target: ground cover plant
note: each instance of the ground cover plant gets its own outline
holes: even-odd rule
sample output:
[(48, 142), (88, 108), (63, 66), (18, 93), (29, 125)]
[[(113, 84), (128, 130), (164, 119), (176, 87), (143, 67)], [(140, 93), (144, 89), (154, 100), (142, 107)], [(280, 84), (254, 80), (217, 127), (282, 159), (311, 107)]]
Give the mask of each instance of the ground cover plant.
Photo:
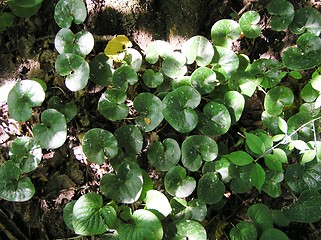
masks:
[[(103, 124), (88, 124), (78, 130), (77, 139), (81, 146), (83, 164), (91, 165), (104, 170), (93, 187), (84, 188), (65, 202), (62, 216), (65, 224), (73, 234), (84, 236), (95, 236), (104, 239), (254, 239), (290, 239), (288, 228), (298, 224), (313, 224), (321, 219), (321, 143), (320, 139), (321, 75), (321, 13), (309, 6), (295, 9), (291, 2), (284, 0), (271, 0), (265, 8), (270, 18), (270, 28), (277, 34), (285, 31), (293, 37), (293, 44), (283, 49), (280, 58), (250, 58), (249, 54), (234, 51), (235, 41), (254, 42), (261, 36), (263, 30), (260, 24), (261, 16), (258, 11), (250, 10), (226, 19), (215, 22), (211, 29), (209, 38), (199, 35), (191, 37), (177, 49), (166, 41), (156, 40), (148, 44), (144, 52), (137, 50), (127, 36), (119, 35), (112, 37), (101, 52), (90, 55), (95, 45), (95, 38), (89, 31), (81, 28), (87, 16), (86, 4), (81, 0), (59, 0), (55, 6), (54, 18), (59, 28), (53, 41), (57, 54), (54, 67), (56, 73), (60, 75), (66, 90), (60, 88), (61, 96), (46, 97), (47, 83), (40, 79), (25, 79), (16, 83), (8, 94), (8, 110), (10, 117), (20, 122), (29, 122), (35, 113), (35, 109), (39, 109), (39, 116), (30, 130), (30, 136), (17, 137), (12, 141), (9, 156), (0, 166), (0, 198), (7, 201), (24, 202), (32, 199), (37, 190), (30, 177), (38, 169), (44, 155), (61, 148), (70, 142), (71, 129), (78, 125), (79, 101), (68, 101), (66, 91), (85, 97), (90, 85), (97, 87), (98, 91), (94, 107), (86, 111), (99, 115)], [(242, 121), (249, 100), (262, 97), (259, 124), (246, 127)], [(31, 1), (30, 5), (21, 5), (23, 1), (14, 1), (20, 7), (33, 8), (43, 1)], [(4, 20), (4, 29), (11, 25), (9, 20)]]

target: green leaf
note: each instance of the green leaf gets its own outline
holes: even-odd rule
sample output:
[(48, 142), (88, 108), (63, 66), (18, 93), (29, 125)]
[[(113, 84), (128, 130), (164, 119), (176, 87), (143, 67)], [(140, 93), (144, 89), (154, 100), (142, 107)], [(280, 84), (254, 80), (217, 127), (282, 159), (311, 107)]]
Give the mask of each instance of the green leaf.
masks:
[(118, 146), (117, 141), (114, 135), (108, 131), (103, 129), (97, 128), (93, 128), (85, 133), (85, 134), (82, 141), (82, 149), (87, 158), (92, 162), (96, 163), (97, 164), (103, 164), (106, 160), (106, 158), (112, 158), (116, 156), (118, 152)]
[(313, 135), (311, 129), (313, 128), (312, 117), (310, 113), (308, 112), (300, 112), (293, 115), (289, 118), (287, 122), (288, 126), (288, 134), (294, 134), (293, 139), (295, 139), (295, 136), (299, 136), (301, 140), (308, 141), (310, 140)]
[(192, 131), (196, 126), (198, 122), (198, 115), (193, 109), (197, 107), (201, 100), (201, 96), (199, 92), (193, 88), (189, 86), (182, 86), (170, 92), (164, 97), (163, 102), (163, 114), (166, 121), (177, 131), (181, 133), (186, 133)]
[(80, 56), (75, 54), (69, 53), (65, 53), (58, 55), (58, 56), (55, 63), (55, 68), (58, 74), (62, 76), (67, 76), (66, 79), (65, 84), (67, 88), (71, 91), (78, 91), (86, 87), (89, 77), (89, 64)]
[(204, 228), (201, 224), (195, 221), (191, 220), (178, 220), (169, 224), (166, 229), (164, 237), (164, 240), (182, 240), (187, 239), (196, 240), (206, 240), (207, 238), (206, 230)]
[(280, 230), (273, 228), (269, 229), (266, 229), (268, 230), (264, 231), (260, 239), (261, 240), (267, 240), (274, 239), (283, 240), (287, 240), (289, 239), (285, 233)]
[(283, 118), (279, 117), (278, 120), (278, 125), (280, 130), (285, 134), (287, 134), (288, 130), (288, 127), (286, 122)]
[(305, 70), (310, 69), (321, 64), (321, 60), (319, 57), (321, 53), (321, 39), (317, 36), (311, 33), (305, 33), (300, 36), (297, 40), (296, 46), (291, 46), (286, 48), (282, 53), (282, 60), (285, 66), (290, 69), (295, 70)]
[(43, 0), (13, 0), (15, 4), (19, 5), (19, 6), (28, 8), (29, 7), (33, 7), (33, 6), (41, 4)]
[(67, 136), (67, 129), (66, 120), (64, 115), (58, 111), (54, 109), (48, 109), (41, 113), (41, 119), (42, 123), (36, 124), (33, 128), (33, 133), (34, 137), (41, 147), (47, 149), (54, 149), (58, 148), (62, 146), (66, 140)]
[(274, 115), (280, 115), (282, 112), (284, 107), (289, 107), (287, 106), (293, 105), (292, 104), (294, 100), (294, 96), (291, 89), (287, 87), (283, 86), (278, 86), (269, 90), (264, 100), (264, 105), (265, 109), (269, 114)]
[(145, 58), (147, 62), (151, 64), (155, 64), (158, 60), (159, 56), (164, 59), (172, 54), (174, 50), (172, 46), (167, 42), (166, 41), (156, 40), (157, 41), (150, 42), (147, 47), (145, 52), (146, 56)]
[(305, 32), (306, 31), (313, 34), (317, 36), (320, 35), (321, 29), (321, 16), (320, 12), (316, 9), (311, 7), (302, 7), (304, 8), (299, 8), (295, 13), (295, 15), (291, 25), (290, 24), (290, 29), (293, 33), (297, 34), (301, 34)]
[(107, 197), (116, 201), (120, 203), (133, 203), (137, 201), (142, 191), (143, 181), (142, 172), (137, 163), (133, 162), (123, 162), (118, 168), (115, 174), (111, 173), (104, 175), (101, 180), (100, 185), (100, 191)]
[(37, 167), (41, 161), (42, 157), (42, 150), (40, 146), (35, 140), (34, 138), (26, 137), (18, 137), (13, 141), (11, 146), (10, 149), (10, 160), (17, 164), (23, 173), (27, 173), (32, 171), (37, 168)]
[(6, 30), (7, 27), (9, 27), (13, 26), (14, 22), (14, 16), (10, 13), (6, 12), (2, 12), (0, 15), (0, 33), (1, 33)]
[(108, 87), (108, 86), (112, 85), (112, 73), (111, 66), (109, 60), (109, 59), (105, 54), (101, 53), (101, 54), (96, 55), (94, 59), (89, 63), (90, 69), (90, 80), (95, 83), (100, 85)]
[(232, 163), (231, 163), (228, 168), (228, 175), (232, 177), (234, 177), (233, 178), (230, 183), (231, 190), (236, 193), (244, 193), (250, 191), (253, 186), (253, 184), (251, 181), (251, 172), (253, 165), (253, 163), (248, 164), (244, 166), (237, 166)]
[(94, 39), (91, 33), (87, 31), (81, 31), (74, 35), (72, 31), (68, 28), (61, 28), (55, 37), (55, 47), (59, 54), (66, 53), (73, 53), (81, 56), (85, 56), (89, 54), (92, 50), (94, 46)]
[(38, 82), (31, 80), (23, 80), (16, 83), (10, 91), (8, 95), (8, 109), (10, 116), (16, 120), (21, 122), (26, 121), (32, 116), (32, 107), (41, 106), (41, 105), (45, 98), (45, 93), (42, 87)]
[(272, 15), (272, 17), (270, 22), (271, 28), (277, 31), (281, 31), (287, 28), (291, 23), (294, 17), (295, 13), (293, 5), (288, 1), (284, 0), (273, 0), (268, 4), (267, 8), (268, 12)]
[(160, 221), (157, 217), (157, 216), (147, 210), (139, 209), (134, 212), (132, 216), (131, 223), (125, 224), (121, 224), (118, 230), (119, 236), (119, 240), (139, 240), (144, 239), (157, 240), (161, 240), (163, 236), (163, 230), (162, 225)]
[(147, 157), (150, 162), (157, 170), (162, 171), (167, 171), (173, 167), (176, 166), (180, 159), (181, 153), (181, 151), (179, 145), (176, 140), (175, 140), (171, 138), (167, 138), (162, 142), (157, 141), (152, 143), (148, 150), (148, 152)]
[(160, 72), (155, 72), (151, 69), (146, 69), (148, 70), (144, 71), (143, 76), (142, 75), (143, 80), (147, 87), (151, 88), (155, 88), (162, 84), (164, 80), (164, 77), (162, 73)]
[(76, 202), (76, 200), (72, 200), (72, 201), (66, 204), (63, 210), (63, 216), (64, 222), (69, 229), (73, 231), (75, 231), (73, 227), (73, 222), (72, 224), (73, 218), (73, 208)]
[(60, 28), (70, 28), (72, 23), (73, 22), (77, 24), (83, 23), (85, 20), (87, 16), (87, 12), (85, 4), (82, 0), (60, 0), (56, 5), (54, 14), (54, 18), (56, 22)]
[(274, 149), (273, 150), (273, 154), (268, 154), (264, 156), (264, 161), (266, 166), (271, 170), (279, 171), (283, 171), (282, 163), (288, 163), (287, 157), (285, 152), (281, 149), (277, 148)]
[(243, 151), (235, 151), (225, 156), (231, 161), (231, 162), (238, 166), (244, 166), (249, 164), (253, 162), (254, 160), (249, 154)]
[(206, 67), (200, 67), (193, 72), (191, 76), (191, 83), (194, 88), (201, 94), (203, 95), (209, 93), (213, 91), (217, 82), (216, 77), (216, 75), (214, 71)]
[(266, 180), (262, 188), (262, 190), (272, 197), (275, 198), (279, 197), (282, 193), (281, 188), (281, 183), (284, 179), (284, 175), (282, 171), (267, 171), (266, 174)]
[(203, 201), (207, 204), (213, 204), (217, 203), (223, 198), (225, 191), (225, 186), (220, 180), (217, 174), (213, 172), (209, 172), (204, 175), (201, 178), (198, 182), (197, 191), (197, 195), (199, 199)]
[(199, 123), (198, 128), (203, 134), (210, 135), (217, 135), (217, 136), (225, 134), (229, 129), (231, 125), (231, 118), (228, 110), (225, 105), (222, 104), (214, 101), (210, 101), (212, 102), (207, 103), (204, 108), (202, 114), (200, 114), (200, 119)]
[(218, 152), (218, 147), (215, 141), (209, 137), (208, 136), (200, 135), (194, 135), (187, 138), (186, 138), (182, 144), (182, 162), (185, 168), (186, 168), (190, 171), (196, 171), (201, 167), (202, 161), (203, 160), (209, 162), (207, 161), (212, 161), (217, 158)]
[(231, 47), (233, 41), (234, 41), (239, 38), (241, 34), (241, 30), (240, 26), (236, 21), (228, 19), (223, 19), (218, 21), (212, 26), (211, 31), (211, 37), (213, 42), (215, 46), (220, 46), (228, 48)]
[(192, 194), (192, 193), (196, 187), (196, 182), (193, 177), (186, 176), (186, 172), (185, 168), (178, 166), (174, 166), (176, 167), (171, 168), (166, 174), (164, 178), (164, 185), (166, 190), (170, 195), (182, 198), (186, 197)]
[(144, 201), (146, 204), (145, 209), (146, 209), (154, 213), (158, 218), (162, 220), (163, 219), (169, 215), (171, 213), (172, 209), (168, 200), (166, 196), (162, 193), (156, 190), (150, 190), (148, 191), (147, 192)]
[(243, 96), (243, 95), (236, 91), (229, 91), (224, 94), (224, 103), (228, 110), (231, 118), (231, 124), (234, 124), (239, 121), (240, 118), (243, 112), (245, 104), (245, 100)]
[(35, 193), (35, 189), (29, 177), (20, 177), (22, 171), (17, 167), (15, 163), (11, 161), (7, 161), (1, 165), (0, 170), (0, 198), (8, 201), (21, 202), (27, 201), (31, 199)]
[(143, 137), (141, 132), (137, 126), (128, 124), (130, 125), (124, 125), (116, 129), (115, 133), (114, 133), (118, 142), (118, 144), (119, 148), (123, 148), (127, 154), (137, 154), (142, 150), (143, 144)]
[(211, 63), (211, 61), (214, 55), (214, 50), (212, 45), (205, 37), (201, 36), (194, 36), (188, 40), (184, 43), (181, 49), (182, 53), (186, 56), (187, 60), (187, 64), (192, 64), (195, 60), (197, 64), (199, 66), (205, 66)]
[(214, 71), (223, 75), (224, 79), (217, 74), (217, 79), (223, 82), (230, 79), (234, 73), (236, 73), (237, 70), (239, 66), (239, 59), (237, 55), (231, 50), (227, 48), (218, 46), (215, 46), (215, 52), (213, 60), (211, 64)]
[(262, 141), (260, 137), (256, 136), (255, 134), (249, 133), (245, 133), (246, 140), (246, 144), (252, 152), (262, 155), (261, 154), (265, 153), (265, 145), (263, 141)]
[(310, 82), (311, 85), (313, 89), (319, 92), (321, 92), (321, 85), (320, 87), (321, 83), (321, 75), (316, 75), (318, 76), (313, 77)]
[(185, 64), (186, 62), (186, 58), (182, 53), (178, 52), (173, 52), (171, 55), (166, 57), (162, 63), (162, 70), (165, 75), (171, 78), (176, 78), (182, 76), (187, 72), (187, 68)]
[(253, 184), (257, 189), (259, 191), (261, 191), (263, 185), (266, 179), (266, 175), (264, 170), (259, 163), (255, 163), (251, 169), (251, 180)]
[(136, 72), (132, 67), (125, 65), (120, 66), (122, 67), (117, 68), (113, 74), (112, 78), (112, 82), (113, 82), (116, 88), (119, 88), (123, 90), (127, 90), (128, 86), (128, 84), (133, 85), (137, 83), (138, 81), (138, 77)]
[(260, 14), (254, 11), (248, 11), (244, 13), (239, 20), (239, 23), (242, 31), (246, 37), (251, 38), (256, 38), (260, 36), (261, 32), (261, 28), (258, 24), (260, 20)]
[(230, 234), (230, 239), (233, 240), (256, 240), (257, 238), (257, 231), (255, 227), (252, 223), (243, 221), (242, 221), (238, 223), (231, 229)]
[(29, 18), (37, 13), (40, 8), (42, 4), (41, 2), (38, 4), (30, 6), (22, 6), (18, 4), (14, 1), (8, 1), (7, 3), (10, 9), (13, 13), (15, 15), (22, 18)]
[(250, 217), (258, 232), (258, 236), (262, 236), (261, 235), (264, 231), (268, 229), (273, 228), (273, 221), (272, 216), (270, 212), (270, 209), (265, 205), (261, 203), (257, 203), (259, 204), (255, 204), (250, 207), (249, 208), (247, 212), (248, 216)]
[(173, 220), (193, 220), (198, 221), (200, 222), (204, 220), (207, 214), (207, 209), (206, 204), (202, 201), (198, 199), (194, 199), (192, 200), (188, 203), (183, 199), (178, 198), (174, 197), (170, 202), (172, 209), (172, 211), (171, 216)]
[(69, 102), (65, 104), (62, 103), (61, 99), (57, 96), (52, 96), (47, 103), (47, 107), (55, 109), (62, 113), (65, 117), (67, 122), (69, 122), (76, 116), (78, 109), (77, 110), (77, 105), (73, 102)]
[(133, 48), (127, 48), (125, 52), (125, 54), (124, 61), (130, 66), (137, 72), (140, 70), (142, 63), (142, 56), (140, 52)]
[(119, 89), (107, 89), (101, 96), (98, 102), (98, 111), (106, 118), (111, 121), (117, 121), (126, 118), (129, 112), (129, 108), (128, 107), (125, 103), (127, 97), (125, 92)]
[(315, 190), (305, 190), (300, 196), (298, 200), (298, 201), (287, 207), (284, 207), (282, 210), (286, 218), (288, 218), (291, 222), (312, 223), (320, 220), (321, 214), (321, 196), (319, 192)]
[(290, 223), (290, 220), (287, 218), (285, 216), (282, 210), (277, 209), (273, 209), (275, 210), (271, 210), (273, 211), (271, 212), (274, 224), (280, 227), (288, 227)]
[[(152, 190), (153, 188), (153, 182), (151, 178), (149, 176), (147, 172), (143, 169), (141, 169), (142, 173), (143, 181), (143, 186), (141, 194), (139, 198), (139, 201), (143, 201), (145, 199), (147, 191)], [(123, 158), (122, 160), (124, 160)]]
[(156, 96), (150, 93), (146, 92), (137, 95), (134, 100), (133, 103), (134, 108), (136, 109), (139, 114), (135, 120), (136, 125), (140, 127), (146, 132), (148, 132), (154, 130), (162, 121), (164, 117), (162, 112), (163, 106), (162, 101)]

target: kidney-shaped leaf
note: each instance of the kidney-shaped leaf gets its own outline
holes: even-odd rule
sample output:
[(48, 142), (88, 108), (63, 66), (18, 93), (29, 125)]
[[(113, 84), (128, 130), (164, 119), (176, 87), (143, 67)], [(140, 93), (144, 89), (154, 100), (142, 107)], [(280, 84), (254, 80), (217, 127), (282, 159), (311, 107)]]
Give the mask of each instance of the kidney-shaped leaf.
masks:
[(62, 76), (67, 76), (66, 79), (65, 84), (68, 89), (72, 91), (77, 91), (82, 89), (87, 85), (89, 77), (89, 64), (80, 56), (75, 54), (69, 53), (65, 53), (58, 55), (58, 56), (55, 63), (55, 68), (58, 73)]
[(191, 220), (178, 220), (173, 222), (168, 225), (166, 231), (165, 230), (164, 240), (182, 240), (187, 239), (196, 240), (206, 240), (207, 236), (205, 228), (199, 223), (195, 221)]
[(32, 80), (24, 80), (17, 82), (11, 90), (8, 95), (8, 110), (11, 117), (18, 121), (27, 121), (32, 115), (32, 107), (41, 106), (41, 105), (45, 98), (45, 93), (40, 83)]
[(12, 143), (11, 147), (10, 148), (10, 160), (17, 164), (18, 164), (19, 168), (25, 173), (33, 171), (38, 165), (40, 163), (42, 156), (42, 150), (40, 146), (35, 140), (34, 138), (26, 137), (19, 137), (21, 138), (16, 138)]
[(143, 143), (143, 137), (141, 132), (137, 126), (133, 125), (125, 125), (116, 129), (115, 134), (116, 137), (118, 142), (119, 147), (125, 149), (126, 154), (135, 154), (139, 153), (142, 149)]
[(293, 5), (288, 1), (286, 0), (273, 0), (268, 4), (267, 9), (268, 11), (272, 16), (270, 23), (272, 28), (273, 29), (277, 31), (281, 31), (287, 28), (291, 23), (294, 17), (295, 13)]
[(7, 161), (1, 165), (0, 170), (0, 198), (9, 201), (13, 201), (20, 202), (27, 201), (32, 198), (35, 192), (35, 189), (29, 177), (24, 177), (20, 178), (21, 170), (17, 167), (15, 163), (11, 161)]
[(163, 111), (164, 117), (169, 124), (177, 131), (181, 133), (186, 133), (192, 131), (196, 126), (198, 122), (198, 118), (197, 114), (193, 109), (197, 107), (201, 100), (201, 96), (199, 92), (193, 88), (189, 86), (182, 86), (169, 93), (164, 97), (163, 102)]
[(85, 4), (82, 0), (60, 0), (56, 5), (54, 14), (54, 18), (56, 22), (60, 28), (70, 28), (72, 23), (73, 22), (77, 24), (83, 23), (85, 20), (87, 16), (87, 12)]
[[(215, 49), (215, 54), (213, 60), (211, 64), (213, 66), (212, 69), (217, 72), (223, 75), (225, 79), (220, 79), (218, 80), (224, 81), (229, 80), (231, 77), (237, 70), (239, 66), (239, 59), (237, 55), (231, 50), (227, 48), (216, 46)], [(219, 78), (218, 75), (217, 78)]]
[(121, 120), (127, 117), (129, 110), (128, 106), (124, 103), (126, 101), (127, 97), (125, 92), (119, 89), (107, 89), (105, 93), (102, 94), (98, 102), (98, 111), (106, 118), (111, 121), (114, 121)]
[(146, 204), (145, 209), (146, 209), (154, 213), (159, 219), (163, 219), (169, 215), (171, 213), (172, 209), (169, 202), (167, 198), (164, 194), (159, 191), (155, 190), (150, 190), (148, 191), (147, 192), (144, 201)]
[(211, 61), (214, 55), (214, 50), (212, 44), (205, 37), (201, 36), (194, 36), (184, 43), (181, 50), (184, 55), (186, 56), (187, 60), (187, 64), (192, 64), (195, 60), (198, 66), (205, 66), (209, 64)]
[(182, 162), (184, 166), (185, 167), (190, 171), (196, 171), (201, 167), (202, 161), (203, 160), (209, 162), (207, 161), (212, 161), (217, 158), (218, 152), (218, 147), (215, 141), (211, 138), (207, 136), (201, 135), (194, 135), (187, 138), (186, 138), (182, 144)]
[(259, 25), (258, 24), (260, 20), (260, 14), (255, 11), (248, 11), (244, 13), (239, 20), (240, 28), (241, 26), (242, 31), (246, 37), (251, 38), (255, 38), (259, 37), (261, 33), (261, 29)]
[(109, 58), (104, 54), (99, 54), (95, 56), (95, 58), (89, 63), (90, 69), (90, 80), (97, 84), (108, 87), (108, 86), (112, 85), (112, 73), (111, 66), (109, 62)]
[(164, 79), (164, 78), (163, 74), (159, 72), (155, 72), (151, 69), (147, 69), (144, 73), (142, 77), (144, 82), (145, 83), (147, 87), (151, 88), (155, 88), (163, 83)]
[(287, 235), (285, 233), (278, 229), (272, 228), (270, 228), (263, 232), (263, 234), (261, 236), (260, 240), (267, 240), (274, 239), (283, 240), (287, 240), (289, 239)]
[(35, 138), (39, 143), (42, 148), (49, 149), (53, 149), (58, 148), (63, 145), (66, 139), (67, 135), (67, 129), (66, 120), (64, 115), (58, 111), (54, 109), (47, 109), (42, 113), (41, 118), (42, 123), (35, 125), (33, 129), (33, 133)]
[(293, 33), (297, 34), (301, 34), (305, 32), (306, 31), (312, 33), (317, 36), (320, 34), (321, 30), (321, 16), (320, 12), (316, 9), (311, 7), (305, 7), (298, 9), (295, 13), (295, 15), (291, 25), (290, 24), (290, 29)]
[(213, 204), (217, 203), (223, 198), (225, 191), (225, 186), (220, 180), (216, 172), (209, 172), (204, 175), (201, 178), (198, 183), (197, 190), (197, 194), (198, 198), (208, 204)]
[(186, 172), (185, 168), (179, 166), (175, 166), (168, 171), (165, 176), (164, 181), (165, 188), (168, 193), (173, 196), (180, 197), (178, 198), (183, 198), (188, 196), (193, 192), (196, 187), (196, 182), (193, 177), (186, 176)]
[(194, 199), (187, 203), (184, 199), (182, 199), (174, 197), (170, 202), (172, 209), (171, 216), (173, 220), (193, 220), (198, 221), (200, 222), (204, 220), (207, 214), (207, 209), (206, 204), (202, 201), (198, 199)]
[(112, 80), (114, 84), (117, 88), (122, 88), (120, 89), (126, 90), (128, 86), (128, 84), (133, 85), (138, 82), (138, 77), (136, 71), (131, 67), (126, 65), (122, 65), (122, 66), (116, 69), (112, 77)]
[(283, 86), (278, 86), (269, 90), (264, 100), (264, 105), (265, 109), (269, 114), (274, 115), (279, 115), (281, 114), (284, 107), (288, 107), (292, 104), (294, 100), (294, 96), (291, 89), (287, 87)]
[[(28, 18), (36, 14), (40, 8), (42, 4), (41, 2), (35, 5), (34, 4), (36, 1), (33, 2), (31, 6), (30, 2), (28, 1), (23, 1), (27, 4), (23, 4), (24, 6), (21, 5), (16, 3), (16, 1), (8, 1), (6, 2), (11, 10), (14, 14), (15, 15), (22, 18)], [(23, 2), (22, 1), (18, 1), (21, 2)]]
[(212, 26), (211, 31), (211, 37), (213, 42), (215, 46), (229, 47), (231, 46), (233, 41), (239, 38), (241, 34), (241, 29), (239, 23), (233, 20), (227, 19), (223, 19), (218, 21)]
[(148, 159), (150, 162), (157, 170), (162, 171), (167, 171), (176, 165), (179, 161), (181, 155), (181, 151), (177, 141), (171, 138), (167, 138), (162, 142), (157, 141), (152, 143), (148, 150), (148, 156), (147, 154)]
[(186, 62), (186, 58), (182, 53), (178, 52), (173, 52), (171, 55), (165, 58), (162, 64), (162, 70), (165, 75), (171, 78), (176, 78), (182, 76), (187, 72), (187, 68), (185, 64)]
[(163, 118), (162, 107), (162, 101), (156, 96), (150, 93), (146, 92), (145, 93), (141, 93), (136, 96), (133, 102), (134, 107), (139, 113), (139, 114), (135, 121), (136, 125), (137, 125), (142, 128), (145, 132), (148, 132), (154, 130), (162, 121), (164, 117)]
[(200, 67), (193, 72), (191, 76), (191, 82), (193, 87), (201, 94), (205, 94), (209, 93), (213, 91), (217, 83), (216, 76), (215, 72), (209, 68), (205, 67)]
[(271, 213), (269, 208), (265, 205), (261, 203), (260, 203), (252, 205), (248, 210), (247, 213), (252, 220), (258, 232), (259, 237), (264, 231), (268, 229), (273, 228), (273, 221)]
[(257, 231), (253, 223), (248, 222), (244, 221), (242, 221), (238, 223), (231, 229), (230, 234), (230, 236), (231, 240), (256, 240), (257, 238)]
[(137, 201), (142, 191), (143, 181), (142, 172), (137, 163), (133, 162), (123, 162), (118, 168), (115, 174), (111, 173), (104, 175), (101, 180), (100, 187), (101, 192), (107, 197), (116, 201), (120, 203), (132, 203)]
[(77, 107), (77, 105), (73, 102), (69, 102), (65, 104), (63, 104), (61, 100), (58, 96), (54, 96), (50, 98), (47, 104), (48, 109), (49, 108), (52, 108), (57, 110), (63, 114), (64, 114), (65, 117), (67, 122), (71, 121), (76, 115), (78, 110)]
[(159, 56), (164, 59), (172, 54), (174, 50), (172, 46), (167, 42), (165, 41), (157, 40), (148, 44), (146, 51), (146, 58), (145, 56), (146, 61), (150, 63), (150, 64), (154, 64), (158, 61), (159, 57)]
[(82, 141), (82, 148), (84, 153), (89, 160), (97, 164), (102, 164), (105, 162), (105, 158), (112, 158), (116, 156), (118, 152), (118, 144), (116, 139), (114, 135), (108, 131), (103, 129), (97, 128), (93, 128), (85, 133), (85, 134)]
[(119, 236), (119, 240), (140, 240), (144, 239), (155, 240), (161, 240), (163, 237), (163, 230), (162, 225), (160, 221), (156, 215), (149, 211), (143, 209), (139, 209), (134, 212), (131, 217), (131, 223), (125, 223), (120, 225), (118, 231)]

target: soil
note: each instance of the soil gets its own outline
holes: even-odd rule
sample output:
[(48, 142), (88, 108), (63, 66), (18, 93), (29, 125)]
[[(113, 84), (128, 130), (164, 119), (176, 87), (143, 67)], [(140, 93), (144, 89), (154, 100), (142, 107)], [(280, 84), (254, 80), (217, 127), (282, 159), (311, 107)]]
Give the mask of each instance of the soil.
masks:
[[(21, 203), (16, 203), (0, 200), (0, 239), (64, 239), (74, 237), (74, 233), (65, 226), (62, 215), (64, 206), (73, 199), (77, 199), (85, 193), (98, 191), (99, 179), (111, 169), (107, 164), (99, 166), (88, 162), (81, 151), (79, 140), (84, 132), (93, 127), (106, 127), (106, 121), (95, 111), (98, 99), (104, 89), (98, 88), (93, 84), (89, 83), (87, 90), (72, 93), (64, 86), (64, 79), (55, 72), (54, 66), (57, 55), (54, 46), (54, 36), (60, 30), (53, 19), (54, 7), (58, 0), (44, 0), (41, 8), (37, 14), (28, 19), (15, 18), (14, 26), (9, 28), (0, 35), (0, 164), (9, 158), (9, 148), (13, 139), (19, 136), (32, 136), (31, 130), (34, 124), (39, 122), (39, 115), (46, 107), (46, 101), (40, 108), (35, 108), (31, 119), (24, 123), (16, 122), (8, 116), (6, 97), (10, 88), (17, 81), (34, 77), (44, 80), (47, 84), (46, 99), (55, 96), (74, 101), (79, 105), (79, 111), (75, 119), (69, 124), (67, 141), (60, 149), (43, 152), (44, 156), (42, 161), (38, 168), (29, 175), (36, 189), (36, 193), (31, 200)], [(183, 41), (192, 36), (200, 34), (209, 38), (211, 26), (218, 20), (224, 18), (231, 18), (230, 14), (252, 9), (260, 12), (262, 18), (261, 23), (263, 30), (262, 36), (254, 42), (242, 40), (235, 43), (235, 49), (240, 52), (247, 53), (252, 60), (264, 55), (273, 58), (279, 59), (281, 50), (288, 45), (292, 44), (293, 40), (286, 32), (277, 34), (269, 28), (265, 7), (267, 1), (241, 0), (234, 1), (230, 0), (177, 1), (141, 0), (126, 1), (122, 0), (85, 0), (89, 15), (83, 25), (72, 26), (72, 30), (76, 32), (82, 29), (86, 29), (94, 35), (96, 40), (94, 49), (87, 59), (91, 59), (103, 50), (107, 43), (105, 39), (116, 34), (126, 34), (134, 44), (135, 48), (142, 52), (150, 41), (158, 39), (166, 40), (175, 46), (179, 46)], [(241, 122), (244, 128), (260, 126), (260, 115), (262, 111), (262, 96), (254, 95), (247, 103)], [(291, 239), (321, 239), (320, 223), (308, 225), (302, 224), (293, 225), (287, 229), (283, 229)], [(236, 218), (240, 219), (244, 218), (244, 211), (254, 201), (269, 201), (271, 205), (282, 206), (282, 199), (267, 200), (257, 195), (243, 196), (243, 200), (236, 199), (233, 208), (226, 216), (237, 210)], [(296, 8), (309, 4), (314, 1), (297, 1), (301, 3), (292, 1)], [(4, 2), (0, 1), (0, 11), (11, 11)], [(215, 233), (213, 229), (209, 235), (209, 239), (215, 239)], [(216, 221), (210, 227), (221, 227)], [(225, 239), (224, 233), (220, 239)], [(239, 209), (234, 208), (239, 205)]]

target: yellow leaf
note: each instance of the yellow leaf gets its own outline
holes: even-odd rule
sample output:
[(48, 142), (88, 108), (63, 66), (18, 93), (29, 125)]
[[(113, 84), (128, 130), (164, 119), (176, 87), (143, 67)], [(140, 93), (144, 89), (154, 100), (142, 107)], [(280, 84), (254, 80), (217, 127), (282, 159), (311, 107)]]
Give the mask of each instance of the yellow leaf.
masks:
[(114, 37), (108, 42), (108, 43), (104, 51), (105, 54), (111, 59), (117, 62), (119, 62), (123, 59), (125, 55), (124, 52), (127, 48), (132, 46), (132, 44), (128, 38), (124, 35), (118, 35)]

